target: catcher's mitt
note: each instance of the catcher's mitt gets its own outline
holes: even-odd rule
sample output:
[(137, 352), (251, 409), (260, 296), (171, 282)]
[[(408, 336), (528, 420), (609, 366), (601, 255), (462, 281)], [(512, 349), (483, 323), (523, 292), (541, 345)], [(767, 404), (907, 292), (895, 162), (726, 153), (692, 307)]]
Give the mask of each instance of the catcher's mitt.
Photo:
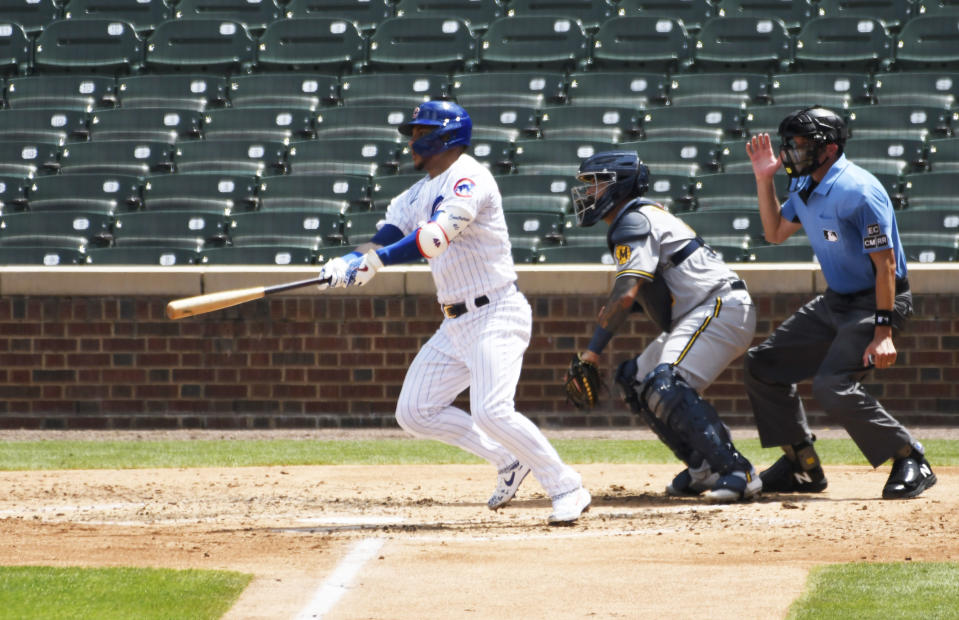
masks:
[(568, 400), (579, 409), (590, 410), (598, 403), (599, 391), (602, 384), (598, 368), (595, 364), (584, 360), (577, 354), (573, 358), (568, 369), (564, 385)]

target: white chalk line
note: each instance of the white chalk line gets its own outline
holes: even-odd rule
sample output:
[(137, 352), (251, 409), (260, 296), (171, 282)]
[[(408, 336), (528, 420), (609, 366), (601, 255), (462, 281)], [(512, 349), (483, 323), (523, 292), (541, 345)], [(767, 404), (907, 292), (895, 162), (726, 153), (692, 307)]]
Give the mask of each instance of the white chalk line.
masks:
[(348, 591), (362, 568), (368, 561), (378, 554), (385, 541), (379, 538), (368, 538), (359, 541), (353, 545), (350, 551), (339, 563), (331, 574), (322, 582), (309, 603), (296, 615), (296, 620), (316, 620), (324, 617)]

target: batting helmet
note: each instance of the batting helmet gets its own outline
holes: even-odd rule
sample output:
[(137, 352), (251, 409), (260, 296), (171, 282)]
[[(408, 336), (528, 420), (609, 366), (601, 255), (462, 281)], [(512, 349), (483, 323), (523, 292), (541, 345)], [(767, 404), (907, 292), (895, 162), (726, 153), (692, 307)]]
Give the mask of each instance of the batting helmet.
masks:
[[(795, 178), (808, 175), (822, 165), (821, 157), (826, 145), (830, 143), (838, 144), (838, 154), (842, 153), (848, 134), (848, 130), (843, 119), (830, 110), (816, 106), (796, 110), (784, 119), (777, 130), (781, 140), (780, 149), (785, 170), (790, 177)], [(799, 136), (809, 140), (809, 145), (802, 148), (797, 147), (793, 138)]]
[(400, 133), (406, 136), (412, 136), (413, 127), (418, 126), (435, 127), (434, 131), (416, 140), (412, 145), (414, 152), (423, 157), (430, 157), (455, 146), (469, 146), (471, 137), (472, 122), (466, 110), (457, 104), (449, 101), (428, 101), (419, 105), (413, 112), (410, 120), (399, 126)]
[(586, 227), (591, 226), (604, 217), (624, 199), (642, 196), (649, 188), (649, 172), (647, 167), (640, 159), (636, 151), (607, 151), (595, 154), (581, 163), (577, 177), (584, 185), (572, 188), (571, 192), (578, 226)]

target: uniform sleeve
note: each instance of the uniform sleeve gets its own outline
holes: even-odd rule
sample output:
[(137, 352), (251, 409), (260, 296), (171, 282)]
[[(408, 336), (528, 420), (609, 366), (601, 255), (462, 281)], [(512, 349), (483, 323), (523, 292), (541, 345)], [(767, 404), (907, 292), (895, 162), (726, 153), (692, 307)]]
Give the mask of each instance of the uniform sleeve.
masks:
[(611, 233), (610, 238), (614, 260), (617, 267), (617, 277), (629, 275), (652, 281), (659, 263), (660, 245), (659, 240), (654, 237), (648, 219), (640, 211), (632, 211), (615, 223), (615, 227)]
[(857, 226), (862, 237), (862, 244), (863, 254), (892, 248), (892, 233), (894, 218), (894, 210), (887, 193), (879, 186), (869, 185), (863, 192), (863, 201), (857, 212), (858, 216)]
[(781, 216), (782, 218), (792, 222), (798, 222), (798, 218), (791, 196), (781, 207)]
[(478, 214), (481, 205), (488, 201), (492, 193), (496, 191), (495, 182), (485, 176), (477, 175), (454, 178), (455, 174), (451, 179), (449, 186), (443, 189), (444, 200), (437, 209), (442, 209), (443, 205), (455, 203), (460, 208), (468, 212), (474, 220)]
[(412, 221), (412, 209), (408, 208), (408, 204), (409, 190), (407, 190), (393, 198), (387, 208), (384, 220), (386, 224), (390, 224), (396, 227), (405, 235), (409, 234), (417, 227), (417, 223)]

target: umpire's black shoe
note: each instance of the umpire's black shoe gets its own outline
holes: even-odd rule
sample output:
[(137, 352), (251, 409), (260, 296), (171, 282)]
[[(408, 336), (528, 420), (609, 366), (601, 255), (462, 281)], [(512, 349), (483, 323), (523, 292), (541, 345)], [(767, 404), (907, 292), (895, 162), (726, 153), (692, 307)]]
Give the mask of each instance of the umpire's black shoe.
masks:
[(821, 466), (816, 466), (808, 470), (802, 469), (798, 463), (784, 455), (769, 468), (759, 474), (763, 484), (762, 491), (767, 492), (792, 493), (812, 493), (821, 492), (827, 488), (827, 481)]
[(924, 455), (914, 449), (910, 456), (894, 460), (889, 478), (882, 492), (882, 498), (887, 499), (903, 499), (915, 497), (936, 483), (937, 479)]

